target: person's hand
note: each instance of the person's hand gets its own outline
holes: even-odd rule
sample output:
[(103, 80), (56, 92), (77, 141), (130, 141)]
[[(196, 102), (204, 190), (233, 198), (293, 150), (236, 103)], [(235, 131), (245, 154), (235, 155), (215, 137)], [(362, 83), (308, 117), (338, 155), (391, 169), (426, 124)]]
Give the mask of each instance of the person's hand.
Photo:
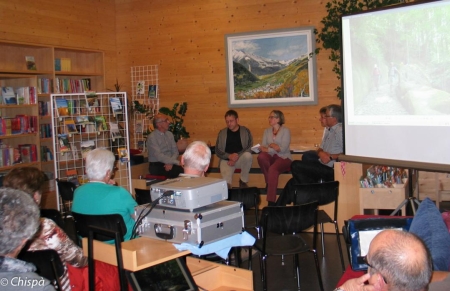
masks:
[(227, 160), (227, 165), (232, 166), (236, 165), (235, 164), (235, 161), (229, 160), (228, 162)]
[(239, 155), (237, 153), (233, 153), (234, 154), (230, 154), (228, 157), (229, 161), (231, 161), (235, 163), (239, 158)]
[(281, 150), (279, 145), (275, 143), (271, 143), (269, 146), (269, 148), (271, 148), (275, 150), (277, 152), (279, 152)]
[(339, 287), (341, 288), (345, 291), (379, 291), (381, 290), (380, 286), (373, 285), (369, 284), (365, 284), (365, 283), (371, 276), (370, 274), (366, 274), (358, 278), (348, 280), (341, 286)]
[(262, 146), (259, 147), (259, 148), (261, 152), (268, 152), (268, 147)]
[(166, 171), (170, 171), (172, 169), (173, 165), (171, 164), (165, 164), (164, 167)]
[(318, 154), (319, 157), (322, 163), (325, 164), (329, 163), (331, 161), (330, 158), (330, 154), (324, 151), (320, 151)]

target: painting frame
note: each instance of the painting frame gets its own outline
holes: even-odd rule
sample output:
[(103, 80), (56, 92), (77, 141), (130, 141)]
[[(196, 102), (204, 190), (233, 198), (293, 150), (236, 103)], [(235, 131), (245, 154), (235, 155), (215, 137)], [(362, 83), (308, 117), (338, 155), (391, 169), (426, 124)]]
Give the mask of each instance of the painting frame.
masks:
[(229, 108), (244, 107), (314, 105), (318, 104), (317, 95), (317, 76), (314, 27), (309, 26), (296, 28), (225, 34), (226, 65), (228, 104)]

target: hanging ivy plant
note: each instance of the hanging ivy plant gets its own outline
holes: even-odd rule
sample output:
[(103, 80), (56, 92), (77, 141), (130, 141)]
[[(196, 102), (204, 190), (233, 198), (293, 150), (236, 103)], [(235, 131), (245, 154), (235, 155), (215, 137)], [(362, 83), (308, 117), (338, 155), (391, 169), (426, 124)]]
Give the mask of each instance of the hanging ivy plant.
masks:
[[(319, 33), (316, 29), (315, 33), (319, 36), (316, 40), (317, 43), (322, 43), (322, 47), (325, 49), (330, 49), (331, 51), (329, 58), (334, 64), (332, 71), (337, 75), (337, 79), (340, 80), (342, 76), (341, 65), (341, 57), (340, 53), (341, 49), (341, 19), (342, 15), (354, 13), (371, 9), (392, 5), (396, 5), (401, 3), (414, 2), (413, 0), (334, 0), (326, 3), (327, 12), (328, 14), (320, 21), (324, 26)], [(334, 89), (336, 90), (338, 99), (342, 99), (342, 95), (341, 86), (339, 86)]]

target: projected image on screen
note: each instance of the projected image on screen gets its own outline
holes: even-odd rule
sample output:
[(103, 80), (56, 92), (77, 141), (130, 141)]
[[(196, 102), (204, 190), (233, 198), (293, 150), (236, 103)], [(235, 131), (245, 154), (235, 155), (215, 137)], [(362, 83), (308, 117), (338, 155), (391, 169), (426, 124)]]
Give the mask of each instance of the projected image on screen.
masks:
[(404, 4), (342, 17), (342, 58), (344, 110), (345, 155), (439, 164), (450, 164), (450, 152), (448, 148), (450, 141), (450, 0)]
[[(344, 41), (344, 47), (348, 47), (345, 63), (345, 75), (344, 80), (348, 80), (345, 90), (345, 98), (353, 98), (354, 109), (349, 111), (349, 123), (384, 124), (419, 125), (423, 123), (440, 125), (442, 121), (449, 121), (450, 111), (450, 56), (449, 49), (450, 35), (447, 30), (450, 25), (450, 5), (438, 8), (432, 6), (420, 10), (409, 8), (402, 10), (387, 10), (362, 16), (349, 17), (346, 22), (348, 33)], [(390, 116), (387, 120), (380, 118), (380, 114)], [(367, 119), (368, 115), (376, 115)]]

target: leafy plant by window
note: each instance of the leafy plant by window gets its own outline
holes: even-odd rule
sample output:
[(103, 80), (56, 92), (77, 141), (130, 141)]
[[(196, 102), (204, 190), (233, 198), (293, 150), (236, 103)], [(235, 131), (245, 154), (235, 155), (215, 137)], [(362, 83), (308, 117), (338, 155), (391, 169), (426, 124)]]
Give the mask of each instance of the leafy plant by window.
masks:
[(189, 138), (190, 136), (186, 129), (183, 125), (184, 120), (183, 118), (185, 115), (188, 108), (187, 106), (187, 102), (180, 103), (174, 103), (172, 110), (167, 107), (161, 107), (159, 110), (160, 113), (167, 115), (172, 119), (170, 124), (169, 129), (173, 134), (176, 142), (181, 138)]
[[(316, 40), (317, 43), (322, 43), (322, 47), (325, 49), (330, 49), (331, 51), (329, 58), (334, 64), (332, 71), (337, 75), (337, 79), (340, 80), (342, 76), (341, 65), (341, 57), (340, 53), (342, 44), (341, 27), (341, 17), (344, 15), (358, 12), (376, 8), (410, 2), (415, 2), (410, 0), (333, 0), (326, 3), (327, 15), (320, 21), (324, 25), (319, 33), (316, 29), (315, 33), (319, 36)], [(342, 95), (341, 86), (339, 86), (334, 89), (336, 90), (338, 99), (342, 99)]]

